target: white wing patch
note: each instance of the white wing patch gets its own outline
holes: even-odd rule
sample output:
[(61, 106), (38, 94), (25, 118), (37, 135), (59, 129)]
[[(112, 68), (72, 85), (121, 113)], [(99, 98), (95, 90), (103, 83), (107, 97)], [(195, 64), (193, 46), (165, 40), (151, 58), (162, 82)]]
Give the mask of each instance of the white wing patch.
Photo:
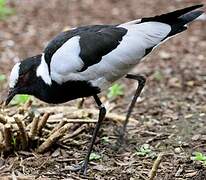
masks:
[(49, 71), (48, 66), (46, 62), (44, 57), (44, 53), (43, 53), (41, 58), (41, 62), (38, 68), (37, 69), (36, 73), (37, 77), (41, 77), (42, 79), (46, 84), (51, 85), (52, 83), (51, 78), (49, 74)]
[(73, 72), (77, 72), (83, 68), (84, 64), (80, 57), (79, 58), (80, 51), (80, 49), (81, 51), (79, 42), (80, 38), (79, 36), (74, 36), (76, 37), (73, 37), (63, 44), (54, 54), (51, 59), (51, 65), (50, 63), (51, 71), (51, 78), (57, 82), (57, 83), (61, 84), (67, 81), (67, 75)]
[[(90, 81), (94, 85), (98, 85), (101, 89), (105, 89), (106, 85), (105, 84), (106, 80), (111, 83), (128, 73), (135, 65), (139, 63), (140, 60), (144, 57), (146, 49), (150, 48), (158, 44), (168, 35), (171, 30), (170, 26), (166, 24), (157, 22), (146, 22), (148, 23), (134, 24), (126, 24), (120, 25), (128, 30), (127, 34), (123, 38), (123, 39), (118, 47), (108, 54), (102, 57), (102, 59), (99, 63), (94, 65), (90, 67), (84, 72), (82, 72), (82, 78), (87, 77), (91, 78)], [(92, 80), (96, 77), (99, 77), (94, 80)]]
[[(138, 49), (143, 49), (141, 48), (147, 49), (157, 45), (158, 44), (168, 35), (171, 30), (171, 26), (167, 24), (159, 22), (143, 22), (145, 23), (135, 24), (123, 24), (118, 26), (121, 27), (128, 29), (128, 32), (126, 36), (124, 37), (127, 38), (136, 37), (136, 41), (138, 44)], [(128, 37), (129, 36), (131, 37)]]
[(18, 63), (16, 63), (12, 69), (10, 76), (9, 85), (10, 88), (14, 88), (16, 85), (16, 84), (18, 81), (19, 76), (20, 62)]

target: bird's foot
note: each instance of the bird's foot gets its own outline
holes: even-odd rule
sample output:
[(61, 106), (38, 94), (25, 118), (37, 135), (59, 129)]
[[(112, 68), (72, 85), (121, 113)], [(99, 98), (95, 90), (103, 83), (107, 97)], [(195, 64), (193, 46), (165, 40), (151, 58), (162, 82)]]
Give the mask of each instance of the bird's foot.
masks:
[(79, 172), (79, 174), (81, 174), (85, 176), (86, 176), (87, 173), (88, 163), (87, 164), (84, 160), (83, 163), (77, 165), (73, 165), (69, 170), (76, 172), (80, 171)]
[(117, 135), (117, 139), (116, 146), (119, 148), (124, 146), (126, 142), (126, 134), (124, 130), (125, 129), (121, 127), (117, 129), (116, 130), (115, 134)]

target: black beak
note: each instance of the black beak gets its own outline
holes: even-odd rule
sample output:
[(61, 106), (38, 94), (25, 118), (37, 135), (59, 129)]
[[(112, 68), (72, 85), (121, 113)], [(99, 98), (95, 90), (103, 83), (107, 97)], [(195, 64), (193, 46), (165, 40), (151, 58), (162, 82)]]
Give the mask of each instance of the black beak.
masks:
[(6, 106), (10, 103), (13, 98), (17, 93), (17, 90), (15, 89), (10, 89), (6, 100), (5, 102), (5, 106)]

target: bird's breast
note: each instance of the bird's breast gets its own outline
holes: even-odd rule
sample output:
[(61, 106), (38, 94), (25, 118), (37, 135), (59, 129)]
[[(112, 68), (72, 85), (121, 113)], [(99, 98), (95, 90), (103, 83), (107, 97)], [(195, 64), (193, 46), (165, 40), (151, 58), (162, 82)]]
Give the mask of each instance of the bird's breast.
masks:
[(44, 96), (40, 97), (37, 97), (44, 101), (48, 103), (56, 104), (63, 103), (79, 98), (85, 97), (92, 96), (96, 94), (100, 93), (100, 89), (96, 87), (93, 87), (91, 83), (86, 81), (69, 81), (65, 83), (61, 84), (61, 85), (53, 81), (52, 84), (52, 86), (45, 92)]

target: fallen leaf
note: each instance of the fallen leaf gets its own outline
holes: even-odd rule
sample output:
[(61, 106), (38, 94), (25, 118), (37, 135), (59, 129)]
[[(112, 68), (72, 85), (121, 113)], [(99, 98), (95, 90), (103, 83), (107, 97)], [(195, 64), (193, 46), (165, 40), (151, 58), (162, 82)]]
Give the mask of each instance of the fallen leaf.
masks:
[(171, 87), (180, 88), (181, 86), (180, 80), (178, 78), (174, 77), (172, 78), (170, 78), (168, 82), (169, 87)]
[(160, 57), (165, 60), (171, 59), (171, 57), (172, 57), (170, 53), (164, 51), (160, 51), (159, 54)]

